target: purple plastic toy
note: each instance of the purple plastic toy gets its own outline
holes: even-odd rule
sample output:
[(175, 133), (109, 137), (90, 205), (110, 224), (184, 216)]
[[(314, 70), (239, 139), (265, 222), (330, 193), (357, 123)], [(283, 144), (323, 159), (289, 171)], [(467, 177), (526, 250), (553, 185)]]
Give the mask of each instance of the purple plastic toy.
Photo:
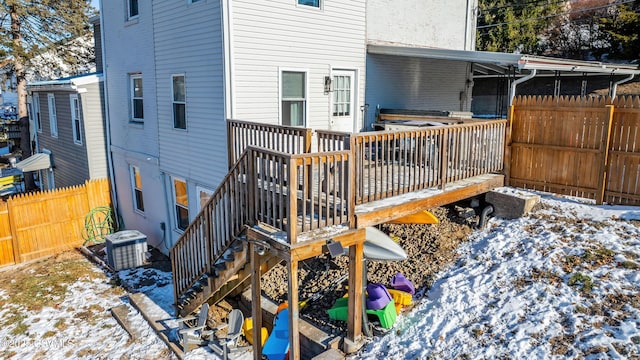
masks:
[(391, 282), (391, 287), (392, 287), (397, 290), (403, 291), (409, 293), (412, 295), (416, 294), (415, 293), (415, 288), (411, 281), (407, 279), (399, 272), (394, 276), (392, 277)]
[(366, 305), (367, 309), (373, 310), (377, 310), (382, 309), (390, 302), (392, 298), (385, 286), (381, 284), (373, 283), (367, 284), (367, 294)]

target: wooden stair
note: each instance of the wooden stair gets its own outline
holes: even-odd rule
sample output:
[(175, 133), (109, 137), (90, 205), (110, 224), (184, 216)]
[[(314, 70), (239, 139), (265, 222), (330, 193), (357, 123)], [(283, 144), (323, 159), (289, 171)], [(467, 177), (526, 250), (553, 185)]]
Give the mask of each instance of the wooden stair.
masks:
[[(177, 307), (180, 316), (187, 316), (198, 308), (213, 295), (218, 293), (222, 290), (222, 286), (236, 277), (239, 270), (243, 268), (247, 262), (248, 251), (248, 247), (245, 241), (237, 240), (227, 250), (212, 267), (209, 273), (203, 275), (199, 281), (180, 298)], [(224, 294), (219, 298), (221, 299), (227, 294)]]
[[(177, 305), (179, 316), (185, 317), (195, 311), (205, 302), (214, 305), (228, 296), (235, 296), (241, 294), (250, 283), (251, 272), (248, 263), (248, 246), (244, 236), (237, 240), (226, 252), (226, 256), (222, 256), (219, 261), (212, 266), (211, 272), (205, 275), (190, 289), (182, 296), (181, 296)], [(261, 273), (264, 274), (282, 261), (276, 256), (270, 255), (266, 255), (261, 262)]]

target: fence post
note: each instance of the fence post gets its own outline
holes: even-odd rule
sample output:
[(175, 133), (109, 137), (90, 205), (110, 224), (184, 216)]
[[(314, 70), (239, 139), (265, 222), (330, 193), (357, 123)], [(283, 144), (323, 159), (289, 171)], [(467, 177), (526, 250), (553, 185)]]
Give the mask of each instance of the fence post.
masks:
[(596, 204), (600, 205), (604, 202), (607, 177), (609, 162), (609, 149), (611, 141), (611, 132), (615, 107), (614, 105), (605, 105), (608, 109), (608, 120), (606, 123), (607, 127), (602, 141), (600, 150), (601, 152), (601, 159), (599, 176), (598, 183), (598, 192), (596, 195)]
[(512, 133), (512, 129), (514, 118), (515, 106), (511, 105), (509, 109), (507, 124), (507, 128), (505, 130), (505, 138), (504, 153), (503, 166), (505, 178), (505, 186), (509, 186), (510, 180), (510, 173), (511, 155)]
[(19, 246), (20, 246), (20, 242), (17, 236), (15, 218), (15, 214), (12, 215), (13, 209), (13, 203), (14, 201), (12, 197), (7, 200), (7, 213), (9, 221), (9, 224), (12, 241), (13, 253), (15, 265), (22, 262), (21, 257)]

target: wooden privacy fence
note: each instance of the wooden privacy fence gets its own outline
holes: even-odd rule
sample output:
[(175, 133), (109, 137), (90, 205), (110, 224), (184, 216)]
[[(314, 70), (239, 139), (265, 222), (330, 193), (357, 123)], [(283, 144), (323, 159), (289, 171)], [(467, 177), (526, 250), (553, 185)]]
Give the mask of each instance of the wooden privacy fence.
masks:
[(0, 204), (0, 267), (37, 259), (56, 254), (83, 244), (83, 232), (85, 225), (85, 217), (92, 209), (102, 206), (111, 207), (110, 189), (108, 179), (88, 180), (82, 185), (48, 191), (17, 195)]
[(640, 184), (638, 180), (640, 173), (640, 99), (636, 97), (619, 97), (612, 101), (608, 98), (550, 97), (516, 97), (510, 110), (509, 122), (510, 128), (507, 134), (507, 145), (505, 153), (505, 169), (508, 185), (593, 199), (600, 203), (640, 205)]

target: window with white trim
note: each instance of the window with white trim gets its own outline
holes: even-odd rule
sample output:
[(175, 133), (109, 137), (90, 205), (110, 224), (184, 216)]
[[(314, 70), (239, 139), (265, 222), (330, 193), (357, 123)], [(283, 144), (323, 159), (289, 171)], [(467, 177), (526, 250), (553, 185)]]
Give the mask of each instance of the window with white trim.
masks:
[(71, 114), (72, 122), (73, 140), (75, 144), (82, 145), (82, 130), (81, 125), (82, 121), (81, 116), (81, 112), (79, 99), (77, 94), (71, 94), (70, 96)]
[(305, 126), (306, 120), (306, 73), (297, 71), (281, 71), (281, 102), (282, 109), (281, 113), (282, 125), (293, 126)]
[(177, 178), (173, 178), (174, 200), (174, 207), (176, 224), (176, 228), (183, 231), (186, 229), (189, 224), (189, 212), (188, 208), (189, 206), (188, 199), (187, 186), (186, 181)]
[(333, 79), (333, 111), (332, 109), (333, 116), (351, 116), (351, 77), (344, 75), (335, 75)]
[(320, 0), (297, 0), (298, 5), (302, 5), (309, 6), (317, 8), (320, 8)]
[(142, 74), (134, 74), (130, 76), (130, 90), (131, 102), (130, 106), (131, 108), (131, 120), (134, 122), (144, 122), (143, 101), (143, 91)]
[(139, 13), (138, 0), (127, 0), (127, 17), (128, 19), (132, 19), (138, 17)]
[(130, 168), (131, 181), (132, 187), (133, 197), (134, 209), (139, 212), (144, 212), (144, 205), (141, 176), (139, 167), (131, 165)]
[(42, 127), (40, 109), (39, 95), (38, 93), (34, 93), (32, 97), (33, 109), (33, 114), (34, 120), (36, 127), (37, 132), (41, 133), (42, 131)]
[(175, 129), (186, 129), (186, 106), (185, 83), (185, 75), (172, 75), (172, 89), (173, 111), (173, 125)]
[(47, 94), (48, 100), (49, 119), (50, 125), (50, 132), (52, 137), (58, 137), (57, 116), (56, 110), (55, 97), (53, 93), (49, 93)]

